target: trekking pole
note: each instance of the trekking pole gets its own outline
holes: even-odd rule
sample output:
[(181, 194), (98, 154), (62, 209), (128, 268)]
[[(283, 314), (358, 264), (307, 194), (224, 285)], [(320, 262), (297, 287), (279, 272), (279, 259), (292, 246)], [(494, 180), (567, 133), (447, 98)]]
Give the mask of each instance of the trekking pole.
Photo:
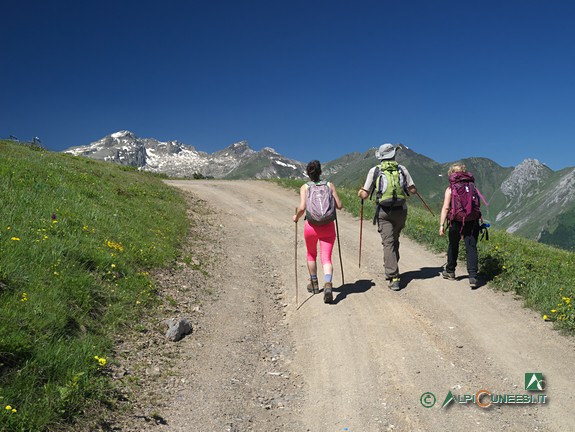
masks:
[(420, 192), (416, 192), (416, 194), (420, 199), (424, 205), (432, 215), (432, 216), (436, 217), (435, 216), (433, 212), (423, 199), (419, 193)]
[[(297, 219), (294, 225), (295, 225), (295, 232), (294, 253), (294, 260), (295, 280), (296, 302), (296, 310), (299, 306), (298, 295), (298, 283), (297, 262), (297, 232), (298, 234)], [(296, 206), (295, 214), (297, 215), (297, 208)]]
[(336, 231), (338, 246), (338, 250), (340, 263), (342, 275), (342, 285), (345, 285), (344, 272), (342, 260), (340, 243), (339, 232), (338, 221), (337, 216), (337, 212), (336, 215), (335, 221), (336, 227)]
[[(420, 199), (429, 212), (435, 217), (434, 213), (433, 212), (430, 208), (425, 202), (421, 196), (417, 191), (416, 194)], [(396, 150), (399, 150), (408, 149), (410, 148), (401, 143), (400, 143), (396, 146)]]
[(359, 262), (358, 266), (360, 269), (361, 265), (362, 243), (362, 231), (363, 217), (364, 205), (364, 201), (365, 200), (361, 199), (360, 216), (360, 223), (359, 242)]

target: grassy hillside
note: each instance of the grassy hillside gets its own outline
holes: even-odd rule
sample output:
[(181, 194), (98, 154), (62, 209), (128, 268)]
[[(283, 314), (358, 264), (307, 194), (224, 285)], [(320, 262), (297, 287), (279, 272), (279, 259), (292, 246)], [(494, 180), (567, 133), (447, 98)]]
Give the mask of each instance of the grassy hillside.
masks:
[(344, 186), (359, 189), (363, 184), (366, 175), (369, 170), (377, 161), (373, 156), (373, 151), (369, 151), (364, 153), (351, 153), (321, 166), (325, 177), (339, 186)]
[[(428, 158), (409, 149), (399, 149), (396, 155), (396, 160), (407, 168), (418, 188), (419, 193), (436, 213), (440, 211), (443, 201), (443, 193), (448, 184), (447, 170), (452, 163), (440, 164)], [(326, 164), (324, 168), (325, 176), (339, 186), (358, 188), (362, 185), (370, 168), (378, 164), (378, 160), (375, 157), (375, 148), (361, 155), (355, 154), (354, 158), (345, 157)], [(486, 200), (490, 202), (502, 182), (511, 171), (511, 168), (506, 169), (487, 159), (479, 158), (464, 159), (470, 171), (474, 173), (479, 187)], [(484, 211), (489, 215), (490, 210), (487, 206)]]
[[(540, 313), (543, 319), (555, 322), (557, 328), (575, 334), (575, 310), (572, 304), (575, 300), (575, 253), (562, 250), (495, 229), (489, 229), (490, 238), (479, 242), (480, 278), (489, 282), (490, 286), (500, 290), (514, 292), (524, 300), (525, 305)], [(438, 235), (439, 218), (438, 214), (434, 217), (425, 209), (417, 203), (417, 198), (411, 197), (407, 223), (403, 233), (437, 253), (447, 254), (447, 239)], [(341, 187), (337, 189), (345, 209), (358, 217), (361, 205), (355, 189)], [(371, 221), (374, 213), (372, 201), (365, 201), (364, 206), (364, 220)], [(279, 184), (297, 190), (303, 182), (293, 180), (289, 181), (279, 180)], [(462, 254), (464, 258), (464, 245)]]
[(0, 140), (0, 196), (3, 204), (0, 209), (0, 423), (0, 431), (32, 431), (55, 430), (57, 425), (71, 422), (94, 406), (111, 402), (113, 392), (107, 375), (114, 335), (127, 326), (133, 326), (155, 301), (154, 283), (146, 271), (170, 263), (176, 256), (179, 238), (184, 238), (188, 225), (184, 202), (176, 192), (165, 186), (157, 176), (121, 166), (36, 149)]
[(541, 235), (540, 242), (547, 244), (556, 246), (570, 251), (575, 252), (575, 207), (572, 207), (571, 209), (560, 215), (545, 229), (543, 231)]

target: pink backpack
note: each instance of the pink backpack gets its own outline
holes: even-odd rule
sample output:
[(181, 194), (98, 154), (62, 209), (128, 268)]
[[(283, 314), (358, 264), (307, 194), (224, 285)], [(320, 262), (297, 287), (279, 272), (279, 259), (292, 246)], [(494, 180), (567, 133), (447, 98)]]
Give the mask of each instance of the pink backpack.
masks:
[(451, 207), (448, 215), (448, 219), (463, 222), (480, 219), (482, 215), (480, 208), (480, 199), (487, 205), (479, 190), (475, 187), (473, 174), (466, 172), (456, 172), (449, 176), (451, 191)]

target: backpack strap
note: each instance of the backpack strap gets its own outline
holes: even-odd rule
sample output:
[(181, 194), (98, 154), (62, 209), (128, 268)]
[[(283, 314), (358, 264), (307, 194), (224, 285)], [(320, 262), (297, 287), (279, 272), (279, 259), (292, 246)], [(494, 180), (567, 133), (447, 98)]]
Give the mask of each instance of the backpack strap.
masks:
[(410, 196), (409, 192), (407, 188), (407, 180), (404, 172), (401, 166), (401, 165), (398, 164), (398, 170), (400, 174), (400, 184), (406, 195), (407, 196), (405, 197)]
[(480, 234), (481, 232), (480, 240), (483, 240), (485, 237), (485, 241), (489, 241), (489, 234), (487, 226), (484, 224), (480, 226)]
[(370, 200), (372, 200), (372, 197), (374, 193), (375, 192), (377, 179), (379, 175), (380, 170), (379, 166), (375, 166), (375, 170), (374, 170), (372, 183), (370, 188), (371, 190), (369, 197)]
[(486, 201), (481, 193), (478, 188), (474, 185), (476, 191), (478, 195), (485, 205), (487, 206), (489, 205)]
[[(374, 192), (377, 187), (377, 179), (379, 175), (380, 171), (380, 169), (379, 165), (377, 165), (374, 170), (372, 182), (370, 189), (371, 191), (369, 197), (370, 200), (372, 200)], [(378, 217), (379, 209), (379, 205), (376, 204), (376, 207), (373, 220), (373, 225), (377, 225), (376, 224)]]

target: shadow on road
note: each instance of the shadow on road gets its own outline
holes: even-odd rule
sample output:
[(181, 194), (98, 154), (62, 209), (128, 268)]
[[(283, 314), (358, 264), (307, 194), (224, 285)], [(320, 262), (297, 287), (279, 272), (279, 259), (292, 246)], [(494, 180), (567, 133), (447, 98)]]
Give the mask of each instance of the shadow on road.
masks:
[(331, 304), (336, 304), (344, 300), (348, 295), (353, 294), (366, 293), (375, 283), (371, 280), (359, 280), (352, 284), (345, 284), (333, 289), (333, 292), (337, 294)]
[(411, 281), (416, 280), (433, 279), (431, 278), (441, 277), (441, 272), (443, 271), (443, 267), (423, 267), (421, 269), (404, 273), (401, 274), (401, 287), (405, 288)]

